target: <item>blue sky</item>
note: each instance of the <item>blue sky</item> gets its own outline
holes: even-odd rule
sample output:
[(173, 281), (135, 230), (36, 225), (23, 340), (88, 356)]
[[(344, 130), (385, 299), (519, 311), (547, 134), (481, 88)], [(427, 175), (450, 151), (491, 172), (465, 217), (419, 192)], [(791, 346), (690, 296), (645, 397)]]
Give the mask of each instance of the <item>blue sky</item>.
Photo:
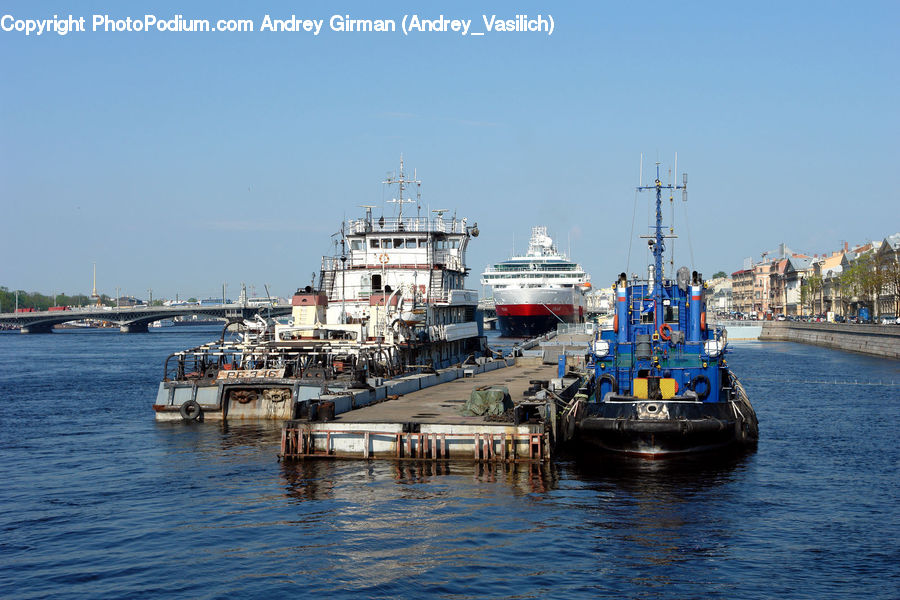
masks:
[[(0, 286), (46, 292), (90, 292), (92, 264), (96, 261), (99, 291), (158, 297), (219, 295), (224, 281), (234, 297), (241, 281), (282, 296), (309, 282), (343, 217), (357, 216), (359, 204), (381, 204), (383, 175), (397, 166), (401, 152), (423, 181), (423, 202), (477, 220), (482, 235), (470, 245), (471, 288), (486, 265), (523, 248), (531, 226), (545, 223), (602, 286), (623, 270), (642, 271), (647, 259), (640, 239), (628, 257), (640, 154), (646, 174), (658, 158), (668, 170), (678, 151), (678, 169), (689, 173), (688, 227), (680, 199), (676, 215), (676, 264), (692, 264), (706, 274), (739, 269), (743, 260), (784, 242), (795, 249), (817, 254), (900, 231), (898, 195), (892, 181), (900, 158), (899, 3), (545, 3), (448, 2), (440, 3), (246, 3), (232, 2), (67, 4), (2, 2), (0, 13), (24, 19), (92, 15), (206, 18), (308, 17), (327, 20), (333, 14), (401, 20), (404, 14), (466, 18), (479, 27), (481, 15), (552, 14), (554, 34), (510, 33), (467, 38), (454, 33), (286, 33), (77, 33), (36, 37), (0, 30), (0, 199)], [(646, 231), (650, 194), (639, 197), (634, 237)]]

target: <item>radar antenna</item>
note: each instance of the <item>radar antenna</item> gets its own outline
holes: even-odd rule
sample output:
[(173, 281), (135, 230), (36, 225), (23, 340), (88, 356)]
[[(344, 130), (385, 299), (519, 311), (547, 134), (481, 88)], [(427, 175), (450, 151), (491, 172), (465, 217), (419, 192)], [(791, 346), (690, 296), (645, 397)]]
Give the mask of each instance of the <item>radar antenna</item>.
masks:
[(654, 262), (654, 276), (653, 293), (655, 309), (655, 326), (657, 330), (662, 324), (662, 318), (663, 282), (664, 278), (663, 267), (663, 256), (665, 249), (665, 239), (678, 237), (674, 235), (663, 235), (662, 226), (662, 193), (664, 189), (672, 192), (679, 189), (686, 193), (686, 175), (683, 180), (684, 184), (679, 186), (670, 184), (664, 186), (660, 180), (659, 162), (656, 162), (656, 178), (652, 186), (639, 186), (636, 191), (645, 191), (654, 190), (656, 194), (656, 213), (655, 234), (651, 236), (640, 236), (644, 238), (649, 238), (653, 250)]
[(391, 185), (398, 184), (398, 197), (387, 201), (398, 205), (398, 218), (402, 226), (402, 216), (403, 204), (416, 202), (411, 199), (404, 199), (404, 192), (409, 184), (421, 185), (421, 181), (416, 178), (415, 173), (412, 179), (407, 179), (403, 169), (404, 161), (401, 153), (400, 162), (400, 168), (399, 172), (396, 176), (392, 174), (387, 177), (382, 184)]

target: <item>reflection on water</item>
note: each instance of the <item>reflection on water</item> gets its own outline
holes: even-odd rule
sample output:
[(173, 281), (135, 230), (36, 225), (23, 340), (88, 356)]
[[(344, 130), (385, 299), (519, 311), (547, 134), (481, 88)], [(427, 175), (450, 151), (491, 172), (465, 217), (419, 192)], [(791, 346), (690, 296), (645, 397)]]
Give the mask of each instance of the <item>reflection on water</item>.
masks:
[[(387, 477), (398, 486), (400, 496), (406, 498), (418, 498), (429, 497), (431, 487), (446, 485), (442, 478), (465, 479), (475, 484), (497, 484), (508, 487), (510, 493), (529, 494), (543, 494), (555, 488), (558, 477), (558, 469), (555, 464), (529, 463), (480, 463), (437, 461), (372, 461), (316, 458), (296, 461), (286, 461), (281, 464), (281, 474), (285, 483), (285, 492), (288, 497), (302, 501), (330, 499), (334, 497), (335, 487), (341, 487), (336, 478), (346, 476), (349, 471), (362, 476), (367, 483)], [(343, 494), (366, 493), (354, 487), (349, 487)]]
[(219, 425), (222, 436), (222, 448), (230, 448), (242, 446), (257, 446), (262, 443), (280, 443), (281, 437), (281, 422), (275, 421), (253, 421), (249, 422), (235, 421), (224, 421)]
[(651, 460), (602, 454), (594, 458), (581, 457), (568, 464), (570, 474), (599, 495), (590, 523), (602, 540), (597, 552), (610, 547), (623, 549), (622, 560), (634, 565), (636, 573), (628, 579), (633, 586), (652, 589), (676, 586), (684, 577), (684, 572), (673, 568), (723, 557), (733, 531), (741, 528), (742, 522), (729, 507), (731, 499), (738, 505), (742, 499), (732, 497), (731, 484), (745, 472), (753, 458), (751, 453), (724, 453), (664, 460)]
[(706, 485), (716, 484), (728, 477), (736, 470), (744, 468), (748, 460), (752, 460), (755, 450), (731, 452), (712, 452), (654, 460), (639, 457), (619, 456), (611, 453), (573, 454), (567, 455), (580, 477), (587, 481), (613, 481), (620, 484), (636, 483), (642, 485), (668, 485), (673, 482)]

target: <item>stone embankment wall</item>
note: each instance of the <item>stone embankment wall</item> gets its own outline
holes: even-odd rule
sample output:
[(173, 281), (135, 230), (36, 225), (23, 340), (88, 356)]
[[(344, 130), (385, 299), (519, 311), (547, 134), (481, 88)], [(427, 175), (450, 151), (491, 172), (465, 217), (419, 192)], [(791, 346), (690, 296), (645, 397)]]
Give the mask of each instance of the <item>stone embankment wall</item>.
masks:
[(900, 325), (890, 325), (841, 324), (823, 323), (801, 323), (785, 321), (768, 321), (763, 323), (762, 332), (759, 339), (763, 341), (788, 341), (820, 346), (900, 360)]

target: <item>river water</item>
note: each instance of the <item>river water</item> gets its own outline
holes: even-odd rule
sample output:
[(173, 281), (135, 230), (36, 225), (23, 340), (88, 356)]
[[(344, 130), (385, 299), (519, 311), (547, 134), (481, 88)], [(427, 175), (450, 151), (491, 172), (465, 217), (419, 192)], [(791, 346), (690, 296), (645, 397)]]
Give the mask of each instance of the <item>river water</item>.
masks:
[(156, 424), (151, 408), (166, 354), (213, 338), (213, 331), (173, 328), (142, 335), (100, 331), (40, 335), (0, 334), (0, 557), (0, 598), (247, 598), (318, 593), (325, 597), (554, 598), (900, 598), (900, 456), (896, 435), (900, 416), (900, 362), (787, 343), (736, 342), (728, 361), (743, 380), (760, 418), (761, 439), (756, 453), (685, 461), (611, 461), (594, 457), (564, 457), (546, 467), (342, 461), (278, 462), (279, 425)]

